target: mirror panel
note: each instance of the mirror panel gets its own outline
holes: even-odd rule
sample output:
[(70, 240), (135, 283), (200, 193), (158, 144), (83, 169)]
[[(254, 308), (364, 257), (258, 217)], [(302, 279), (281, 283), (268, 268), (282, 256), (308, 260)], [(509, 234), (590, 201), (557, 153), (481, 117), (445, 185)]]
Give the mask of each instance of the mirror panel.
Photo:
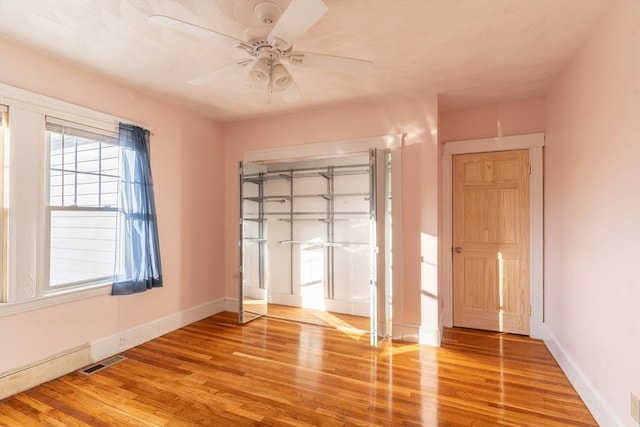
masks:
[(268, 287), (265, 275), (266, 220), (262, 201), (264, 196), (266, 182), (264, 178), (266, 166), (240, 162), (239, 168), (240, 204), (239, 238), (240, 262), (239, 272), (240, 288), (240, 299), (239, 322), (245, 323), (267, 314)]

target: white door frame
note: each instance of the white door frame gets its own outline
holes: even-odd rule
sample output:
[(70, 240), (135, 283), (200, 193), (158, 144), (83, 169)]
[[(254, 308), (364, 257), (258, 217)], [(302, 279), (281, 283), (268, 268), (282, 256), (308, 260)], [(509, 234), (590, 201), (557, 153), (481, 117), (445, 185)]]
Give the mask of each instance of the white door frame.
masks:
[(452, 196), (452, 165), (453, 155), (526, 149), (529, 151), (529, 162), (531, 167), (530, 182), (530, 299), (531, 306), (530, 333), (531, 338), (547, 339), (544, 326), (543, 263), (543, 150), (545, 137), (544, 133), (531, 134), (452, 142), (444, 143), (442, 151), (442, 227), (442, 271), (441, 292), (443, 307), (442, 327), (453, 327), (453, 274), (452, 249), (453, 227)]

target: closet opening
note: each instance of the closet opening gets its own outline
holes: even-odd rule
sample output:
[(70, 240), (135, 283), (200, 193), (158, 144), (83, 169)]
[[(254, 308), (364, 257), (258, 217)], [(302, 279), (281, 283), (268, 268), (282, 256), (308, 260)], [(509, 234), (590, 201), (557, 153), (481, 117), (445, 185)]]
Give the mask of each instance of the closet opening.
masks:
[(261, 316), (267, 316), (337, 328), (348, 332), (369, 334), (370, 345), (377, 345), (379, 340), (390, 336), (391, 314), (391, 150), (370, 150), (366, 152), (335, 157), (270, 162), (266, 161), (239, 162), (239, 199), (240, 299), (239, 322), (245, 323)]

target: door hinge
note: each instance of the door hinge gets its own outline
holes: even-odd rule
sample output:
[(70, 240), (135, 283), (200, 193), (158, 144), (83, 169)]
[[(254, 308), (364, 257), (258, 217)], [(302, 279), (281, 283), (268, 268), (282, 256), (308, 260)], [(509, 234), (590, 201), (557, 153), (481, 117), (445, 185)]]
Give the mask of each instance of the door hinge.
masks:
[(532, 306), (530, 305), (528, 305), (528, 316), (531, 316), (532, 312)]
[(528, 164), (528, 175), (531, 175), (532, 171), (532, 167), (531, 164)]

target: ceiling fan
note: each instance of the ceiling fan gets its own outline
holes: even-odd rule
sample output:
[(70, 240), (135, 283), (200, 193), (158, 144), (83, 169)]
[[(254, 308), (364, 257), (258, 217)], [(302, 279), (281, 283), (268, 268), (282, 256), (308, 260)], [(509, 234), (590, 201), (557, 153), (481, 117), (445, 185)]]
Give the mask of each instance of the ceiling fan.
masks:
[(329, 10), (323, 0), (292, 0), (284, 13), (278, 5), (270, 1), (263, 1), (255, 5), (254, 12), (261, 22), (246, 29), (242, 40), (200, 26), (163, 15), (151, 15), (149, 21), (158, 25), (193, 35), (214, 40), (245, 51), (250, 57), (215, 69), (190, 81), (194, 85), (204, 85), (214, 80), (221, 75), (231, 70), (248, 70), (247, 79), (252, 85), (267, 89), (268, 94), (280, 92), (285, 102), (294, 102), (301, 98), (301, 94), (293, 78), (287, 68), (283, 64), (284, 60), (294, 65), (352, 74), (364, 74), (373, 69), (373, 62), (366, 60), (293, 50), (293, 45)]

